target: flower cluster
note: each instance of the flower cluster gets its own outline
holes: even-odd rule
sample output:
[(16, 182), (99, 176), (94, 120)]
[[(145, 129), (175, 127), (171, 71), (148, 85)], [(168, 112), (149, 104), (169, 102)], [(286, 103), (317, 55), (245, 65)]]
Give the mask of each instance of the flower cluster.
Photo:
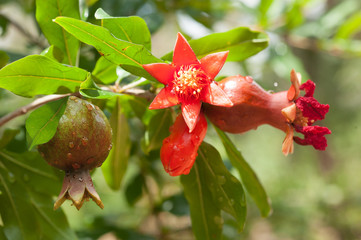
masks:
[[(177, 118), (170, 130), (170, 136), (164, 139), (160, 156), (166, 172), (173, 176), (188, 174), (193, 165), (197, 155), (197, 151), (206, 134), (207, 128), (207, 122), (205, 115), (214, 124), (222, 130), (231, 133), (241, 133), (255, 128), (266, 123), (287, 133), (282, 145), (282, 152), (286, 155), (293, 152), (293, 142), (303, 145), (310, 145), (319, 150), (325, 150), (327, 141), (324, 135), (332, 133), (328, 128), (314, 125), (315, 121), (324, 119), (325, 115), (329, 109), (329, 105), (320, 104), (313, 96), (316, 84), (310, 80), (301, 85), (301, 76), (292, 69), (291, 74), (291, 80), (292, 84), (289, 90), (276, 93), (269, 93), (255, 83), (251, 77), (238, 75), (226, 78), (217, 83), (214, 78), (223, 66), (229, 52), (213, 53), (198, 60), (190, 45), (179, 32), (174, 50), (172, 63), (157, 63), (143, 65), (144, 69), (165, 86), (158, 94), (150, 105), (149, 109), (157, 109), (169, 107), (180, 104), (182, 112)], [(304, 138), (294, 136), (294, 132), (303, 134)], [(305, 91), (304, 96), (300, 96), (300, 91)]]

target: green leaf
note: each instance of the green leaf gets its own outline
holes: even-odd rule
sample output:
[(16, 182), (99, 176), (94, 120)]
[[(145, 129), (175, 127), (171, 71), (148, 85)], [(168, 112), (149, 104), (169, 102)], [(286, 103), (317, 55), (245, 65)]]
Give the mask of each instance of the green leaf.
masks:
[(208, 184), (205, 172), (206, 170), (200, 166), (197, 159), (192, 169), (188, 175), (182, 175), (180, 179), (184, 189), (184, 193), (187, 200), (189, 204), (190, 209), (190, 213), (192, 224), (192, 229), (196, 239), (200, 240), (221, 239), (223, 220), (221, 216), (221, 211), (219, 207), (214, 203), (212, 194), (207, 185)]
[(118, 39), (111, 34), (108, 29), (75, 19), (63, 17), (59, 17), (54, 21), (62, 26), (67, 31), (77, 37), (80, 41), (93, 46), (108, 60), (120, 66), (131, 73), (138, 76), (146, 78), (150, 80), (155, 80), (148, 72), (143, 69), (142, 64), (161, 62), (161, 60), (152, 55), (144, 46)]
[(9, 57), (6, 53), (6, 52), (0, 50), (0, 69), (4, 67), (8, 62), (9, 61)]
[(163, 110), (157, 110), (157, 114), (156, 112), (151, 118), (148, 125), (146, 134), (145, 143), (146, 147), (144, 152), (148, 153), (152, 150), (159, 149), (161, 146), (164, 138), (166, 138), (169, 134), (169, 128), (173, 122), (171, 112), (168, 108)]
[[(241, 61), (246, 59), (251, 56), (252, 56), (266, 48), (268, 45), (268, 36), (264, 33), (256, 31), (253, 31), (246, 27), (239, 27), (229, 31), (220, 33), (214, 33), (206, 36), (202, 38), (188, 41), (188, 42), (199, 59), (209, 54), (228, 50), (229, 54), (226, 61)], [(166, 55), (162, 58), (165, 60), (171, 61), (172, 59), (173, 52), (171, 52)]]
[(253, 170), (245, 160), (241, 154), (236, 148), (232, 142), (224, 132), (219, 129), (215, 127), (216, 131), (220, 138), (226, 150), (228, 156), (232, 164), (238, 171), (242, 180), (243, 184), (252, 198), (255, 202), (259, 209), (263, 217), (267, 217), (272, 211), (270, 200), (267, 195), (263, 187), (256, 174)]
[(123, 17), (113, 17), (107, 14), (104, 10), (100, 8), (95, 13), (95, 19), (101, 19), (102, 26), (110, 30), (113, 35), (118, 38), (132, 43), (144, 45), (148, 50), (151, 50), (151, 35), (147, 26), (146, 22), (141, 18), (137, 16)]
[(35, 55), (30, 55), (12, 63), (6, 66), (0, 70), (0, 87), (8, 90), (18, 95), (25, 97), (33, 97), (40, 94), (69, 93), (77, 91), (82, 81), (86, 80), (89, 74), (87, 71), (76, 67), (68, 67), (54, 61), (45, 56)]
[(62, 62), (64, 58), (64, 54), (61, 49), (53, 45), (52, 45), (46, 49), (43, 51), (42, 51), (41, 55), (45, 56), (49, 58), (58, 62)]
[(361, 30), (361, 13), (358, 11), (352, 15), (345, 21), (342, 24), (338, 30), (335, 36), (336, 39), (345, 39), (349, 38), (357, 33)]
[(107, 85), (112, 83), (116, 81), (118, 77), (117, 74), (117, 65), (109, 61), (105, 58), (104, 57), (100, 57), (97, 61), (97, 62), (94, 69), (92, 73), (92, 76), (97, 80), (99, 80), (99, 82)]
[(143, 187), (145, 184), (145, 180), (143, 175), (141, 174), (137, 174), (130, 182), (126, 187), (125, 190), (125, 196), (127, 201), (130, 206), (134, 206), (135, 203), (140, 199), (142, 195), (142, 191)]
[(59, 100), (48, 103), (33, 111), (26, 120), (27, 140), (29, 148), (30, 149), (37, 145), (45, 143), (52, 139), (55, 134), (56, 133), (59, 121), (65, 110), (67, 103), (68, 98), (64, 98)]
[(24, 154), (15, 154), (5, 151), (0, 151), (0, 181), (0, 212), (4, 225), (3, 229), (7, 239), (39, 239), (40, 236), (43, 239), (77, 239), (75, 233), (70, 229), (65, 216), (61, 210), (53, 211), (53, 200), (51, 194), (55, 194), (55, 191), (60, 191), (61, 185), (61, 181), (53, 172), (52, 168), (41, 159), (38, 153), (28, 152)]
[(2, 134), (1, 138), (0, 139), (0, 149), (1, 149), (7, 146), (7, 144), (11, 142), (20, 131), (19, 129), (6, 129)]
[(207, 185), (212, 195), (214, 201), (217, 206), (224, 211), (230, 214), (237, 220), (239, 232), (243, 229), (247, 212), (245, 196), (242, 185), (237, 178), (232, 175), (225, 166), (220, 155), (216, 149), (212, 146), (204, 142), (203, 142), (198, 151), (198, 155), (197, 162), (200, 169), (204, 169), (204, 173), (206, 177), (207, 181)]
[(81, 94), (82, 95), (88, 98), (97, 99), (106, 99), (111, 98), (115, 96), (119, 96), (120, 94), (114, 92), (103, 90), (96, 85), (96, 84), (91, 77), (90, 77), (80, 85), (80, 89), (79, 91)]
[(65, 16), (80, 19), (79, 8), (79, 0), (36, 0), (36, 18), (39, 25), (42, 31), (51, 45), (58, 47), (64, 53), (65, 57), (63, 60), (64, 63), (71, 65), (76, 65), (78, 50), (80, 45), (78, 40), (70, 34), (53, 22), (53, 19), (59, 16)]
[(124, 115), (121, 110), (120, 98), (118, 96), (112, 115), (110, 119), (110, 123), (113, 131), (113, 146), (106, 160), (102, 166), (102, 170), (105, 178), (108, 184), (112, 189), (116, 190), (120, 189), (123, 177), (127, 169), (128, 162), (130, 151), (130, 147), (129, 128), (128, 124), (127, 119)]

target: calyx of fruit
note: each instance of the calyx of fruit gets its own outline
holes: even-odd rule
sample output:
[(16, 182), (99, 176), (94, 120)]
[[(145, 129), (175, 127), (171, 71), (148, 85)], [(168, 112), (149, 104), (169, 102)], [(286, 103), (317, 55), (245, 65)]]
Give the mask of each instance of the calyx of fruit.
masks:
[(62, 189), (54, 205), (54, 209), (59, 208), (66, 199), (70, 199), (78, 210), (82, 207), (84, 201), (90, 198), (97, 203), (99, 207), (103, 208), (104, 206), (94, 187), (89, 171), (97, 167), (100, 167), (106, 158), (112, 146), (112, 131), (109, 123), (103, 112), (96, 106), (82, 99), (73, 96), (68, 99), (65, 111), (59, 122), (56, 133), (52, 139), (48, 142), (39, 146), (38, 149), (40, 153), (50, 165), (66, 172), (64, 179)]

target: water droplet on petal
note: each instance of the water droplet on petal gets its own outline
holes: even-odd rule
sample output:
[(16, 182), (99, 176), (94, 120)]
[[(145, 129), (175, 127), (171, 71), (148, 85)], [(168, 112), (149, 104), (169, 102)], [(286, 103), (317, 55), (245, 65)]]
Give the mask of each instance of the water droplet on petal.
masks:
[(83, 182), (83, 178), (81, 177), (80, 177), (77, 179), (81, 182)]

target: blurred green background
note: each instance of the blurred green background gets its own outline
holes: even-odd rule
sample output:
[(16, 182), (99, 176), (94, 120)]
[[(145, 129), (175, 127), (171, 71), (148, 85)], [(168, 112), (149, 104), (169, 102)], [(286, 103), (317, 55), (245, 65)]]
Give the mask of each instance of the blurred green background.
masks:
[[(224, 233), (226, 239), (276, 240), (307, 239), (323, 240), (361, 239), (361, 129), (359, 125), (361, 121), (361, 2), (356, 0), (193, 0), (81, 0), (82, 17), (94, 22), (94, 11), (100, 7), (113, 16), (139, 15), (145, 19), (152, 33), (153, 54), (159, 57), (173, 48), (177, 32), (180, 31), (190, 38), (198, 38), (213, 32), (223, 32), (238, 26), (245, 26), (264, 31), (269, 35), (270, 45), (267, 49), (241, 63), (226, 63), (220, 74), (226, 76), (238, 74), (250, 75), (263, 87), (271, 91), (284, 91), (290, 86), (289, 75), (292, 68), (302, 73), (303, 80), (311, 79), (317, 84), (315, 95), (319, 102), (330, 105), (330, 110), (322, 124), (332, 130), (332, 135), (327, 135), (328, 147), (326, 151), (317, 151), (309, 146), (295, 146), (294, 154), (284, 157), (281, 152), (281, 145), (285, 134), (269, 126), (261, 126), (255, 131), (230, 136), (243, 155), (259, 176), (272, 202), (273, 214), (267, 218), (262, 218), (253, 202), (248, 200), (248, 215), (244, 233), (238, 233), (225, 222)], [(162, 228), (163, 239), (193, 239), (188, 214), (188, 208), (182, 195), (179, 178), (170, 178), (164, 173), (161, 189), (152, 178), (146, 180), (147, 189), (153, 194), (143, 196), (133, 207), (127, 203), (125, 193), (137, 173), (138, 159), (131, 159), (121, 191), (114, 192), (107, 186), (100, 170), (95, 171), (93, 179), (96, 183), (98, 192), (106, 207), (102, 211), (93, 203), (86, 204), (79, 212), (67, 202), (63, 207), (72, 228), (76, 230), (81, 239), (154, 239)], [(33, 0), (0, 0), (0, 50), (6, 51), (12, 61), (33, 53), (39, 53), (47, 44), (37, 25), (34, 12), (35, 4)], [(31, 101), (13, 95), (5, 91), (0, 91), (1, 116)], [(205, 141), (213, 143), (222, 154), (225, 163), (229, 165), (226, 154), (213, 129), (209, 128)], [(97, 53), (86, 52), (81, 55), (80, 66), (86, 69), (93, 69)], [(25, 117), (8, 122), (7, 127), (23, 126)], [(159, 172), (164, 171), (158, 159)], [(156, 213), (149, 211), (149, 204)]]

